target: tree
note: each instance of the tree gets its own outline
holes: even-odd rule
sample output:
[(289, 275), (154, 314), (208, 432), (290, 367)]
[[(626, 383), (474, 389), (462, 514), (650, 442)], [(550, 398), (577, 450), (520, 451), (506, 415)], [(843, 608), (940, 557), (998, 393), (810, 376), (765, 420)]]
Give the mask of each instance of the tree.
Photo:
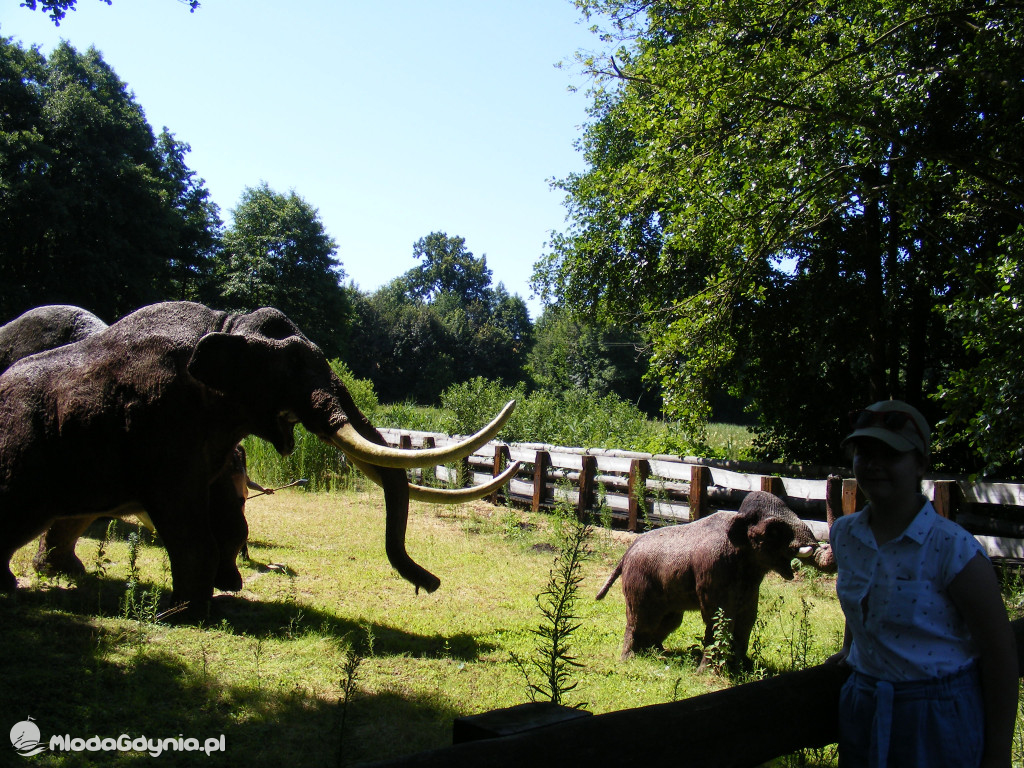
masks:
[[(942, 308), (978, 297), (977, 268), (992, 276), (1022, 218), (1022, 92), (1017, 75), (1024, 60), (1019, 30), (1024, 10), (1014, 3), (931, 3), (849, 0), (823, 8), (810, 2), (729, 3), (724, 0), (579, 0), (584, 13), (606, 18), (604, 38), (621, 46), (610, 56), (580, 59), (595, 79), (592, 119), (580, 141), (589, 169), (562, 180), (572, 224), (535, 269), (534, 285), (566, 306), (627, 326), (639, 324), (652, 342), (652, 376), (662, 383), (668, 411), (699, 427), (708, 417), (715, 392), (725, 386), (755, 407), (765, 456), (820, 461), (835, 458), (846, 409), (892, 395), (919, 404), (934, 420), (942, 414), (931, 399), (942, 387), (963, 389), (956, 374), (970, 364), (962, 340), (964, 332)], [(945, 459), (963, 468), (977, 466), (979, 457), (947, 449)], [(964, 443), (955, 428), (945, 447)]]
[(221, 302), (232, 310), (249, 311), (261, 306), (274, 306), (289, 316), (330, 357), (339, 356), (344, 349), (351, 310), (342, 283), (344, 274), (341, 264), (335, 257), (336, 243), (326, 232), (316, 210), (293, 191), (286, 195), (274, 191), (265, 182), (258, 187), (246, 189), (233, 213), (233, 222), (224, 234), (222, 256), (218, 265), (218, 274)]
[(220, 242), (223, 226), (219, 216), (219, 207), (213, 202), (204, 181), (184, 163), (184, 157), (192, 149), (188, 144), (178, 141), (165, 126), (157, 141), (157, 147), (171, 205), (180, 214), (182, 225), (172, 235), (175, 239), (176, 252), (167, 266), (168, 273), (167, 280), (171, 297), (182, 300), (202, 301), (211, 299), (213, 261)]
[[(48, 303), (77, 303), (110, 322), (141, 305), (169, 297), (169, 264), (188, 258), (183, 251), (217, 236), (215, 231), (201, 232), (203, 226), (214, 226), (208, 217), (205, 223), (188, 212), (181, 185), (192, 173), (184, 166), (182, 144), (175, 149), (174, 170), (167, 157), (174, 142), (158, 147), (152, 130), (126, 86), (93, 48), (82, 55), (65, 42), (56, 48), (47, 61), (35, 48), (27, 51), (5, 39), (0, 39), (0, 72), (4, 106), (0, 119), (0, 274), (5, 289), (0, 293), (0, 311), (8, 318), (32, 306)], [(204, 196), (201, 183), (192, 181), (190, 195)]]
[(558, 306), (549, 306), (537, 321), (534, 332), (535, 342), (528, 355), (527, 369), (537, 387), (556, 393), (580, 391), (599, 398), (614, 393), (626, 401), (636, 404), (653, 416), (658, 413), (660, 403), (654, 394), (647, 391), (642, 382), (648, 361), (640, 338), (621, 329), (604, 328), (576, 317)]
[[(49, 13), (55, 26), (59, 26), (68, 11), (74, 10), (78, 0), (37, 0), (23, 0), (20, 7), (25, 7), (31, 10), (36, 10), (38, 6), (45, 13)], [(199, 0), (178, 0), (188, 6), (193, 14), (200, 6)], [(108, 5), (112, 5), (112, 0), (100, 0)]]
[(413, 257), (422, 260), (422, 264), (406, 273), (405, 278), (410, 294), (423, 301), (429, 302), (444, 294), (452, 294), (465, 306), (486, 302), (493, 272), (486, 266), (486, 255), (478, 259), (465, 247), (465, 239), (457, 236), (450, 237), (440, 232), (434, 232), (416, 242), (413, 247)]
[(491, 271), (486, 265), (486, 257), (477, 258), (466, 248), (465, 239), (435, 232), (413, 244), (413, 254), (424, 262), (356, 304), (356, 316), (348, 362), (357, 377), (371, 379), (383, 401), (412, 399), (421, 403), (436, 403), (442, 392), (452, 384), (483, 376), (510, 385), (522, 380), (526, 355), (532, 343), (532, 327), (525, 301), (508, 293), (503, 284), (491, 288)]
[(381, 400), (385, 402), (411, 401), (427, 404), (436, 402), (442, 391), (455, 382), (455, 352), (448, 330), (439, 312), (433, 307), (410, 298), (405, 280), (398, 278), (370, 295), (356, 293), (351, 342), (344, 357), (355, 377), (371, 380)]

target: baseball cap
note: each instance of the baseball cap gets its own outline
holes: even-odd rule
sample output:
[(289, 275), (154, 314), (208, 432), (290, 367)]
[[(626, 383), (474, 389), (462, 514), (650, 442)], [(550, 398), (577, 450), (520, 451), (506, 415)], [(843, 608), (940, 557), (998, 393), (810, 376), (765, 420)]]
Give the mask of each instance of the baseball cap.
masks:
[(900, 452), (916, 450), (927, 460), (929, 453), (931, 431), (927, 421), (917, 409), (902, 401), (896, 400), (886, 400), (877, 402), (861, 410), (851, 411), (850, 416), (850, 424), (854, 431), (845, 438), (841, 444), (844, 449), (859, 438), (871, 438), (879, 440)]

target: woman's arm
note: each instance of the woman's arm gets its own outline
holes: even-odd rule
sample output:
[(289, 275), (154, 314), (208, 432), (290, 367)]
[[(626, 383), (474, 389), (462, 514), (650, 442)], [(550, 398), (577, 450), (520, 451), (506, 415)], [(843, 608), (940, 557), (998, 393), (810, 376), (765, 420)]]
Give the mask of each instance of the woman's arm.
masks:
[(1018, 664), (1015, 638), (1009, 622), (994, 569), (988, 559), (978, 553), (953, 580), (949, 587), (949, 595), (965, 621), (979, 651), (985, 715), (985, 745), (982, 765), (1008, 768), (1011, 764), (1011, 747), (1017, 714), (1018, 692)]

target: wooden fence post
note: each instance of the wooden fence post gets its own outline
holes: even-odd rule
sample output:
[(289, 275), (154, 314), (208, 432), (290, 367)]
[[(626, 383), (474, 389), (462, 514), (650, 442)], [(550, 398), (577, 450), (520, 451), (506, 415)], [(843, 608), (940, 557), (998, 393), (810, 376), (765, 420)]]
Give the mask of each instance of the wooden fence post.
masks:
[(783, 482), (781, 477), (773, 476), (761, 476), (761, 490), (772, 494), (781, 498), (785, 496), (785, 491)]
[(941, 516), (955, 521), (962, 499), (962, 492), (956, 480), (938, 480), (934, 482), (933, 495), (933, 505), (937, 513)]
[(860, 496), (857, 481), (851, 478), (843, 479), (842, 490), (842, 514), (845, 515), (851, 514), (857, 511), (859, 507), (858, 501)]
[(628, 517), (627, 530), (634, 532), (639, 532), (641, 512), (646, 513), (646, 481), (650, 473), (650, 464), (648, 460), (642, 459), (633, 459), (631, 463), (627, 490), (628, 494)]
[(843, 479), (837, 475), (830, 475), (826, 480), (826, 495), (825, 502), (827, 523), (830, 529), (835, 520), (842, 516), (843, 512)]
[[(494, 456), (492, 470), (492, 476), (496, 477), (504, 470), (506, 463), (511, 461), (511, 455), (509, 446), (504, 444), (496, 444), (494, 447)], [(497, 505), (501, 489), (496, 489), (489, 498), (489, 502)], [(511, 496), (510, 492), (506, 492), (506, 499), (511, 502)]]
[(534, 466), (532, 511), (539, 512), (546, 496), (546, 486), (547, 478), (551, 465), (551, 460), (550, 453), (546, 451), (537, 451), (535, 455)]
[(707, 488), (710, 483), (710, 474), (706, 466), (694, 465), (691, 468), (691, 477), (688, 501), (689, 511), (689, 518), (691, 522), (701, 518), (707, 514), (708, 500)]
[(597, 470), (597, 457), (587, 454), (582, 456), (582, 468), (579, 479), (578, 490), (577, 517), (581, 521), (585, 521), (587, 510), (596, 506), (595, 493), (595, 482)]

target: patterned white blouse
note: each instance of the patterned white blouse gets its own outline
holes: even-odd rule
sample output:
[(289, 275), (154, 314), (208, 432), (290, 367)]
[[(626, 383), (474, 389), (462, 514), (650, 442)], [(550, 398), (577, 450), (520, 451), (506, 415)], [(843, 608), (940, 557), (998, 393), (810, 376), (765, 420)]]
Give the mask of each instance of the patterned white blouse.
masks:
[(853, 641), (846, 661), (859, 673), (893, 682), (913, 681), (946, 676), (965, 668), (977, 654), (965, 624), (948, 595), (947, 586), (982, 548), (972, 535), (956, 523), (938, 515), (928, 500), (902, 534), (879, 547), (867, 521), (868, 507), (834, 522), (830, 537), (838, 568), (837, 591)]

